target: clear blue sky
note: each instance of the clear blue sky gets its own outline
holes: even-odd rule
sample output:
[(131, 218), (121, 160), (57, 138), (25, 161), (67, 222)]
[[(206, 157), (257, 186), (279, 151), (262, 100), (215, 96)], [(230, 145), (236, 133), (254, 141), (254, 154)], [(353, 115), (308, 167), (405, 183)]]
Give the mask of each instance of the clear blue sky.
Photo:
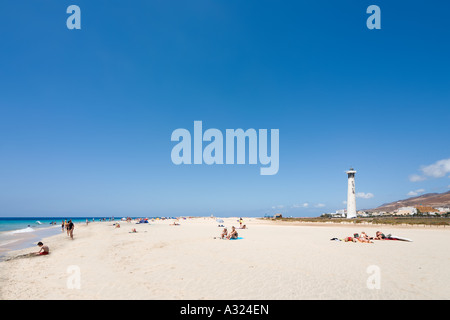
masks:
[[(370, 208), (417, 193), (448, 191), (450, 170), (442, 164), (444, 175), (422, 172), (422, 168), (450, 158), (448, 143), (450, 136), (450, 4), (446, 1), (264, 1), (218, 0), (163, 1), (3, 0), (0, 7), (0, 216), (59, 216), (63, 215), (146, 216), (185, 215), (262, 216), (276, 212), (294, 216), (313, 216), (343, 208), (347, 190), (346, 171), (351, 165), (357, 170), (356, 191), (366, 195), (357, 199), (357, 209)], [(174, 165), (171, 161), (171, 132), (179, 127), (193, 131), (194, 120), (202, 120), (204, 128), (231, 129), (280, 129), (280, 170), (274, 177), (259, 175), (260, 165)], [(71, 3), (81, 7), (81, 30), (68, 30), (66, 9)], [(366, 28), (367, 7), (372, 4), (381, 7), (381, 31)]]

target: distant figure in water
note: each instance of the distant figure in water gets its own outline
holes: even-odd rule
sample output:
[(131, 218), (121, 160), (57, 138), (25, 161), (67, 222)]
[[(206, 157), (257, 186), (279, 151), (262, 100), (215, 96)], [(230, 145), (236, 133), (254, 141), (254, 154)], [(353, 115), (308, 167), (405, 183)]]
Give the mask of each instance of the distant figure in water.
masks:
[(41, 242), (37, 242), (39, 243), (37, 244), (40, 248), (40, 251), (38, 252), (33, 253), (36, 255), (45, 255), (49, 254), (49, 247), (45, 245)]

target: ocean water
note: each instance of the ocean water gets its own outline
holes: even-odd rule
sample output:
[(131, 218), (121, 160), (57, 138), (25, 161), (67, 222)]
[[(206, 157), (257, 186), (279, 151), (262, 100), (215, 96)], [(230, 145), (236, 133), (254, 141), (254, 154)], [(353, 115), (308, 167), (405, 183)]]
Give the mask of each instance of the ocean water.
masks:
[(0, 232), (13, 231), (19, 233), (32, 231), (28, 228), (34, 229), (38, 229), (51, 227), (53, 222), (55, 222), (57, 226), (61, 227), (62, 221), (71, 219), (75, 223), (85, 223), (87, 218), (91, 223), (93, 218), (96, 222), (104, 218), (81, 217), (74, 218), (68, 217), (20, 217), (16, 218), (4, 217), (0, 217)]
[[(97, 217), (79, 217), (75, 218), (59, 217), (36, 217), (4, 218), (0, 218), (0, 259), (6, 255), (9, 251), (32, 247), (36, 247), (37, 243), (44, 238), (61, 233), (61, 227), (62, 221), (71, 219), (75, 225), (79, 223), (85, 224), (87, 218), (89, 222), (96, 221), (101, 221), (105, 218), (105, 221), (110, 221), (109, 218)], [(116, 218), (115, 220), (120, 220), (120, 218)]]

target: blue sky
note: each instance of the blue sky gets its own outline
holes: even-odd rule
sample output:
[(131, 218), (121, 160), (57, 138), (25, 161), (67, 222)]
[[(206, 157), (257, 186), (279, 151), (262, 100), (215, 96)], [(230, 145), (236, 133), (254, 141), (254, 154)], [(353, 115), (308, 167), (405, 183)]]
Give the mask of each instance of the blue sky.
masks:
[[(345, 170), (352, 166), (357, 170), (355, 191), (365, 193), (357, 201), (357, 209), (370, 208), (417, 193), (440, 192), (449, 190), (450, 84), (449, 4), (442, 1), (280, 1), (55, 1), (6, 1), (0, 5), (0, 216), (57, 216), (66, 215), (163, 216), (182, 215), (261, 216), (278, 212), (294, 216), (315, 216), (345, 207), (347, 184)], [(202, 120), (204, 129), (280, 129), (280, 168), (276, 176), (259, 175), (260, 165), (174, 165), (171, 161), (171, 132), (179, 127), (193, 131), (194, 120)], [(81, 7), (81, 30), (68, 30), (66, 9), (71, 3)], [(381, 31), (366, 28), (367, 7), (372, 4), (381, 7)]]

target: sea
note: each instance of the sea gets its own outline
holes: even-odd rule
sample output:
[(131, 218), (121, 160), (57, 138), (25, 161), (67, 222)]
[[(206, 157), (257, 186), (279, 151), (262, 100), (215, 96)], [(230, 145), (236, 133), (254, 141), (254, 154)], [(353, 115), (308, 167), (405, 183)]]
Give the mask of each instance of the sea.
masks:
[(61, 225), (64, 220), (72, 220), (73, 224), (81, 223), (85, 224), (87, 219), (90, 222), (96, 222), (100, 221), (102, 222), (114, 220), (119, 220), (122, 218), (89, 217), (76, 217), (74, 218), (62, 217), (0, 217), (0, 261), (9, 251), (35, 247), (37, 248), (37, 242), (41, 241), (44, 238), (62, 233)]

